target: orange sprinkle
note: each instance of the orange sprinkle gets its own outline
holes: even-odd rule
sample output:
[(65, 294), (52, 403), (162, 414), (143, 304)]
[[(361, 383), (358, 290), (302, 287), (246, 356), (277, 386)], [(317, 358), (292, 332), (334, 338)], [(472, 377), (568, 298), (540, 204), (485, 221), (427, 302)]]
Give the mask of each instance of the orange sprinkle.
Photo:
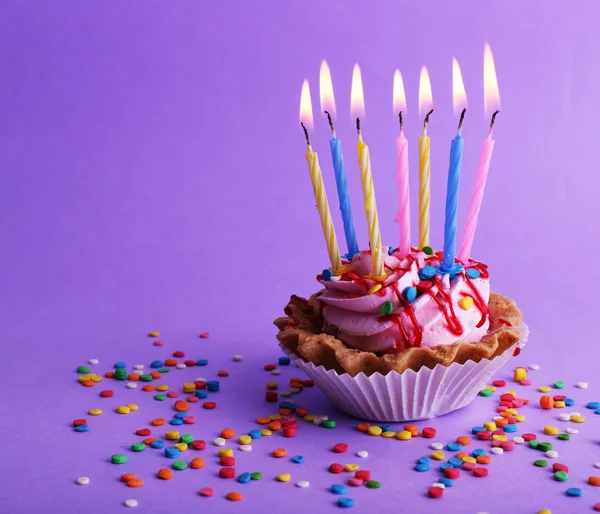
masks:
[(83, 380), (82, 382), (81, 380), (81, 385), (87, 387), (93, 387), (95, 384), (96, 383), (92, 380)]
[(170, 367), (176, 366), (178, 363), (179, 362), (175, 359), (166, 359), (164, 362), (165, 366)]
[(153, 437), (149, 437), (143, 440), (143, 442), (144, 444), (149, 445), (153, 442), (159, 439), (154, 437)]
[(600, 477), (594, 476), (590, 476), (588, 479), (588, 484), (594, 486), (600, 486)]
[(115, 372), (113, 371), (108, 371), (105, 373), (105, 377), (108, 378), (114, 378), (115, 374)]
[(130, 487), (140, 487), (144, 485), (144, 481), (141, 479), (135, 479), (127, 482), (127, 486)]
[(127, 378), (130, 381), (139, 381), (141, 376), (136, 373), (132, 373), (128, 375)]
[(243, 495), (241, 493), (235, 492), (231, 492), (226, 495), (226, 498), (231, 501), (239, 501), (243, 499)]
[(495, 423), (497, 427), (498, 428), (502, 428), (508, 423), (506, 419), (497, 419), (496, 421), (495, 419)]
[(172, 478), (173, 474), (171, 470), (167, 468), (161, 468), (157, 474), (158, 478), (165, 480), (168, 480)]
[(470, 444), (471, 440), (469, 436), (461, 436), (456, 439), (456, 442), (462, 445), (462, 446), (466, 446)]
[(500, 413), (500, 416), (503, 418), (508, 418), (512, 417), (512, 414), (508, 413), (505, 411), (504, 411)]
[(404, 430), (410, 432), (413, 437), (417, 437), (419, 434), (419, 430), (417, 426), (411, 425), (405, 425), (404, 428)]
[(160, 372), (156, 371), (154, 371), (149, 374), (155, 379), (157, 379), (161, 378), (161, 376)]
[(457, 458), (462, 459), (469, 456), (467, 452), (461, 451), (462, 452), (458, 452), (456, 455)]
[(264, 425), (268, 425), (270, 422), (270, 418), (266, 417), (258, 417), (256, 421), (257, 421), (258, 424)]
[(476, 459), (477, 463), (482, 464), (487, 464), (491, 462), (491, 457), (488, 455), (484, 455), (478, 455)]
[(230, 428), (224, 428), (221, 432), (221, 437), (223, 437), (225, 439), (232, 439), (235, 437), (235, 433), (234, 429)]
[(280, 448), (273, 450), (272, 455), (277, 458), (282, 458), (286, 456), (287, 454), (287, 450), (284, 448)]
[(164, 425), (166, 421), (165, 420), (164, 418), (156, 418), (151, 421), (151, 425), (154, 426), (159, 426)]
[(200, 457), (195, 457), (197, 458), (193, 458), (190, 462), (190, 467), (193, 469), (202, 469), (204, 466), (204, 459)]
[(156, 390), (156, 386), (148, 384), (142, 387), (142, 390), (146, 392), (150, 392)]
[(554, 402), (553, 397), (549, 396), (542, 396), (539, 401), (539, 402), (541, 408), (546, 410), (548, 409), (552, 409), (554, 406)]
[(269, 423), (268, 426), (271, 431), (279, 431), (281, 428), (281, 422), (277, 421), (273, 421)]
[(358, 430), (358, 431), (366, 433), (368, 430), (370, 426), (370, 424), (366, 423), (361, 423), (363, 424), (359, 424), (357, 428)]
[(120, 480), (123, 482), (128, 482), (132, 480), (136, 480), (137, 479), (137, 475), (134, 473), (128, 473), (121, 475)]
[(175, 402), (175, 406), (174, 407), (176, 411), (181, 412), (186, 412), (189, 408), (189, 404), (187, 401), (179, 400)]
[(281, 415), (286, 416), (291, 415), (292, 411), (289, 409), (285, 408), (281, 408), (279, 411)]

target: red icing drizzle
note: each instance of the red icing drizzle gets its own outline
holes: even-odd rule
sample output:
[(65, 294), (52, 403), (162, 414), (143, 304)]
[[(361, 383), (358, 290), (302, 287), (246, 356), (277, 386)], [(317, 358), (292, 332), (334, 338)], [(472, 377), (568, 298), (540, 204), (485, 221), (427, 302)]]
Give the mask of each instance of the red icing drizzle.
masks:
[[(463, 328), (454, 311), (451, 298), (440, 286), (438, 289), (438, 295), (429, 290), (427, 292), (434, 300), (438, 305), (446, 320), (448, 329), (457, 336), (463, 335)], [(438, 297), (439, 294), (446, 303), (449, 309), (446, 309), (442, 302)]]
[[(406, 301), (398, 289), (396, 282), (390, 285), (397, 296), (404, 309), (408, 314), (414, 329), (415, 333), (415, 339), (412, 344), (403, 326), (402, 327), (402, 333), (405, 338), (407, 346), (412, 346), (419, 347), (421, 343), (422, 339), (422, 329), (418, 323), (414, 310), (414, 309), (410, 303)], [(397, 324), (402, 325), (398, 315), (396, 315), (397, 320), (398, 318)], [(394, 346), (398, 347), (397, 342)]]

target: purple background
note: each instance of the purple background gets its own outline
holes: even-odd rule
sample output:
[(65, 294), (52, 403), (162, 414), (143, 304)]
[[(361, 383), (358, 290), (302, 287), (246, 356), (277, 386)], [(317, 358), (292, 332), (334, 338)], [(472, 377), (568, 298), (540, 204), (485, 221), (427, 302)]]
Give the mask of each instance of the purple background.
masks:
[[(135, 457), (146, 487), (129, 491), (114, 479), (121, 470), (105, 463), (107, 456), (137, 439), (130, 433), (166, 409), (138, 391), (120, 390), (113, 400), (98, 401), (97, 393), (74, 385), (73, 368), (96, 356), (103, 372), (116, 360), (148, 363), (177, 349), (212, 360), (209, 369), (181, 371), (179, 377), (211, 376), (224, 366), (232, 372), (215, 412), (200, 412), (193, 433), (210, 441), (227, 424), (247, 431), (256, 416), (271, 412), (261, 399), (267, 378), (261, 367), (279, 356), (271, 323), (292, 293), (308, 294), (315, 289), (314, 276), (328, 263), (304, 157), (305, 145), (297, 122), (301, 80), (310, 79), (314, 110), (318, 110), (318, 68), (323, 57), (330, 63), (338, 108), (337, 132), (343, 140), (359, 243), (367, 244), (349, 108), (351, 65), (361, 63), (367, 110), (363, 136), (370, 146), (384, 243), (397, 244), (394, 143), (398, 122), (391, 109), (392, 76), (396, 66), (403, 72), (408, 101), (406, 132), (411, 144), (412, 188), (416, 192), (418, 118), (417, 93), (420, 66), (429, 66), (436, 111), (428, 131), (432, 139), (432, 241), (441, 246), (448, 148), (455, 129), (451, 98), (451, 58), (460, 60), (468, 96), (459, 227), (463, 224), (481, 142), (486, 133), (482, 93), (482, 51), (486, 39), (494, 52), (502, 100), (496, 135), (497, 142), (473, 255), (489, 264), (495, 289), (515, 297), (532, 329), (529, 346), (516, 363), (540, 362), (543, 371), (535, 385), (563, 378), (571, 395), (581, 401), (593, 398), (596, 334), (598, 193), (596, 128), (599, 109), (597, 58), (600, 48), (596, 2), (428, 2), (289, 2), (107, 1), (102, 2), (5, 0), (0, 11), (0, 228), (3, 270), (0, 313), (5, 352), (0, 422), (2, 440), (0, 511), (29, 513), (50, 505), (65, 512), (105, 512), (129, 497), (139, 498), (144, 512), (172, 512), (174, 508), (211, 508), (210, 512), (256, 511), (266, 495), (272, 508), (303, 512), (307, 501), (324, 508), (336, 499), (324, 489), (337, 480), (322, 470), (335, 458), (324, 450), (341, 439), (373, 454), (368, 466), (385, 485), (378, 491), (352, 491), (360, 513), (375, 505), (383, 512), (425, 512), (435, 505), (422, 494), (438, 474), (420, 475), (409, 471), (413, 459), (427, 452), (425, 443), (377, 440), (353, 433), (317, 390), (304, 393), (297, 401), (341, 420), (336, 432), (303, 425), (296, 440), (258, 442), (238, 471), (264, 471), (264, 482), (244, 486), (215, 479), (213, 457), (206, 454), (207, 470), (183, 473), (170, 483), (158, 483), (150, 476), (165, 460), (148, 451)], [(491, 476), (475, 484), (467, 477), (441, 500), (452, 512), (504, 512), (508, 484), (514, 487), (512, 513), (534, 512), (549, 505), (561, 512), (587, 512), (596, 499), (588, 486), (583, 499), (566, 499), (562, 492), (593, 473), (595, 445), (588, 418), (587, 433), (568, 445), (569, 464), (578, 469), (567, 484), (554, 483), (545, 470), (532, 469), (533, 451), (523, 449), (494, 464)], [(273, 448), (285, 444), (292, 453), (305, 453), (312, 489), (272, 483), (272, 476), (293, 466), (264, 456)], [(480, 399), (462, 412), (433, 422), (445, 442), (492, 415), (491, 400)], [(317, 115), (313, 146), (319, 151), (331, 204), (337, 208), (326, 122)], [(106, 410), (88, 434), (72, 434), (68, 423), (98, 405)], [(247, 497), (241, 504), (197, 498), (197, 488), (213, 484), (219, 495), (241, 489)], [(119, 418), (112, 410), (127, 395), (147, 410)], [(537, 431), (553, 417), (529, 407), (527, 429)], [(159, 329), (168, 345), (162, 350), (151, 346), (145, 332)], [(87, 489), (72, 484), (80, 474), (92, 477)], [(577, 380), (589, 380), (590, 392), (572, 390)], [(233, 352), (245, 355), (244, 363), (230, 363)], [(339, 212), (333, 208), (339, 237), (343, 241)], [(211, 340), (196, 339), (201, 330), (212, 331)], [(173, 388), (183, 380), (167, 377)], [(579, 262), (565, 273), (565, 262)]]

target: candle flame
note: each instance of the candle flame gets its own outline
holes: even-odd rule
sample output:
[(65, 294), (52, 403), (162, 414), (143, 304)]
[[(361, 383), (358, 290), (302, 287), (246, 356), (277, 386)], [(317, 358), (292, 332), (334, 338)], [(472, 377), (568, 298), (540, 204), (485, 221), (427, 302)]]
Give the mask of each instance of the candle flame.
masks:
[(424, 117), (433, 107), (432, 93), (431, 84), (427, 69), (424, 65), (421, 69), (419, 85), (419, 116)]
[(406, 110), (406, 100), (404, 87), (402, 75), (398, 69), (396, 69), (394, 74), (393, 87), (393, 110), (395, 115), (398, 115), (399, 112)]
[(453, 105), (454, 115), (458, 116), (462, 111), (468, 107), (468, 103), (465, 89), (460, 67), (458, 61), (453, 57), (452, 66), (452, 78), (453, 100)]
[(331, 114), (332, 118), (336, 118), (336, 108), (331, 75), (329, 67), (325, 59), (323, 60), (320, 69), (320, 105), (322, 114), (326, 111)]
[(353, 70), (351, 88), (351, 114), (353, 118), (357, 118), (364, 117), (365, 113), (363, 87), (361, 73), (359, 65), (355, 63)]
[(303, 123), (306, 129), (312, 130), (314, 126), (313, 117), (311, 96), (309, 84), (308, 80), (305, 79), (302, 86), (300, 104), (300, 122)]
[(488, 43), (486, 41), (484, 49), (484, 109), (486, 118), (492, 115), (493, 112), (500, 109), (500, 98), (494, 60), (491, 49)]

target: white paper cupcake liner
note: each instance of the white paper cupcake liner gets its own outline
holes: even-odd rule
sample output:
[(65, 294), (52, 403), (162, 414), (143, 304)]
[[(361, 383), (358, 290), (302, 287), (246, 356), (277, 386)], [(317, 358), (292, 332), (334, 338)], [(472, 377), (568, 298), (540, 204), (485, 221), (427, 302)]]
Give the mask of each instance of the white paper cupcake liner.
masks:
[(282, 349), (315, 383), (338, 409), (357, 418), (381, 422), (415, 421), (437, 417), (459, 409), (469, 404), (490, 379), (512, 356), (517, 347), (522, 348), (526, 343), (530, 330), (523, 322), (520, 328), (522, 337), (516, 344), (494, 359), (483, 359), (478, 363), (471, 361), (461, 364), (455, 362), (446, 368), (440, 364), (431, 369), (425, 367), (416, 372), (410, 369), (400, 374), (394, 371), (384, 375), (378, 373), (368, 376), (361, 373), (354, 377), (347, 374), (339, 374), (334, 370), (329, 370), (306, 361), (280, 344)]

